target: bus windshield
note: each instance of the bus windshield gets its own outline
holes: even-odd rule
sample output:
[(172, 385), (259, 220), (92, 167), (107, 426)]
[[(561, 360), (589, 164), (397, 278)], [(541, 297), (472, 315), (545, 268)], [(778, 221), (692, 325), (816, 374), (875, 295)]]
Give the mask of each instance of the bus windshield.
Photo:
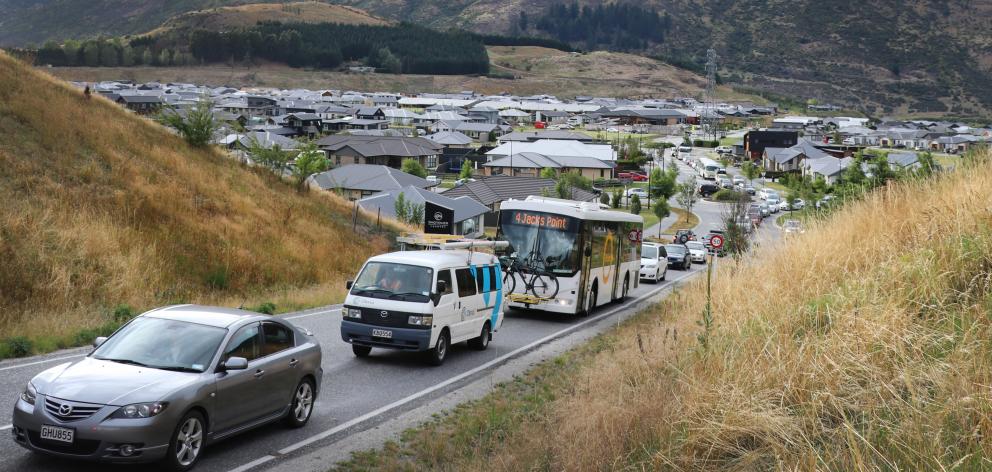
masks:
[(579, 267), (578, 231), (580, 227), (579, 220), (570, 217), (548, 213), (519, 210), (500, 211), (500, 223), (497, 238), (509, 242), (508, 253), (520, 259), (533, 257), (543, 262), (552, 257), (553, 263), (549, 268), (556, 274), (571, 274), (577, 271)]

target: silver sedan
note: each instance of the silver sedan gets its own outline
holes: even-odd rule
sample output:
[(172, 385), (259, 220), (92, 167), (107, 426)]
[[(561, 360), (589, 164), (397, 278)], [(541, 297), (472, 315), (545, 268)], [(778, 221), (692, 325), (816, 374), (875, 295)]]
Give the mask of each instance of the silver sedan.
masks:
[(309, 333), (278, 318), (240, 310), (188, 305), (159, 308), (135, 318), (108, 338), (97, 338), (94, 351), (81, 360), (53, 367), (32, 378), (15, 405), (12, 430), (16, 442), (30, 450), (69, 458), (130, 463), (162, 460), (173, 470), (185, 471), (194, 467), (205, 445), (280, 419), (292, 427), (301, 427), (308, 423), (321, 380), (321, 348)]

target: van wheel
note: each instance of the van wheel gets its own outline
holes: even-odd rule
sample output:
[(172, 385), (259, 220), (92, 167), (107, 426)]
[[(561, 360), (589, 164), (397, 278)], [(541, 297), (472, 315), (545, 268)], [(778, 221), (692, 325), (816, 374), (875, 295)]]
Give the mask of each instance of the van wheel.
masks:
[(428, 353), (428, 363), (434, 366), (438, 366), (442, 365), (448, 353), (450, 343), (447, 330), (440, 335), (436, 344)]
[(479, 350), (481, 351), (487, 349), (489, 343), (491, 339), (491, 332), (490, 323), (487, 321), (482, 328), (482, 330), (479, 337), (472, 339), (468, 341), (468, 346), (473, 349)]
[(352, 345), (353, 354), (357, 357), (362, 358), (368, 357), (372, 349), (370, 346), (365, 346), (353, 344)]

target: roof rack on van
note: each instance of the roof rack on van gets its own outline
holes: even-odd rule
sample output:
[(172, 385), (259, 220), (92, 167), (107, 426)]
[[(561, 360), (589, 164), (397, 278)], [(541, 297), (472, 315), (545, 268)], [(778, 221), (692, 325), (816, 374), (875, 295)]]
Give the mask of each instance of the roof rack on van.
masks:
[(475, 239), (465, 238), (449, 235), (421, 234), (407, 234), (409, 235), (397, 237), (397, 241), (400, 245), (402, 250), (422, 250), (426, 249), (447, 250), (466, 249), (471, 251), (478, 248), (483, 248), (500, 249), (508, 247), (509, 243), (505, 241), (497, 241), (485, 239)]

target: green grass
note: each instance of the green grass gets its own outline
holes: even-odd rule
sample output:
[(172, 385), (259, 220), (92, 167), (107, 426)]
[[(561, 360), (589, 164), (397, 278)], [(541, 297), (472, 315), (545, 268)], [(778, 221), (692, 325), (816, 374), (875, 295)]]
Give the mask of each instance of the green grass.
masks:
[(724, 137), (719, 140), (719, 144), (722, 146), (732, 146), (741, 141), (742, 141), (742, 138), (738, 137)]

